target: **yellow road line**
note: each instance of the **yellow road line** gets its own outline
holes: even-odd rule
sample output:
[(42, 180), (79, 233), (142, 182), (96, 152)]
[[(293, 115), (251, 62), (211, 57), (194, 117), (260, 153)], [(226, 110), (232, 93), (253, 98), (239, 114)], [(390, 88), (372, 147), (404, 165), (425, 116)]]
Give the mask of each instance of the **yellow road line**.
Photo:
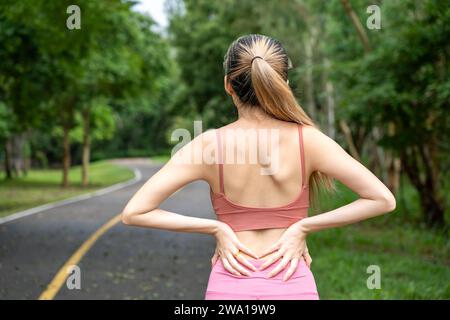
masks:
[(69, 267), (73, 265), (77, 265), (83, 257), (101, 236), (120, 221), (121, 215), (119, 214), (110, 220), (93, 233), (79, 248), (66, 262), (60, 269), (53, 279), (47, 287), (45, 291), (40, 295), (39, 300), (52, 300), (56, 295), (59, 291), (66, 280), (68, 276), (67, 272)]
[[(44, 292), (39, 296), (38, 300), (52, 300), (56, 295), (59, 291), (66, 280), (68, 276), (67, 272), (70, 266), (77, 265), (83, 257), (90, 249), (100, 237), (116, 224), (121, 221), (121, 214), (119, 214), (113, 218), (106, 223), (93, 233), (65, 263), (59, 270)], [(171, 197), (179, 192), (184, 189), (184, 186), (173, 193)]]

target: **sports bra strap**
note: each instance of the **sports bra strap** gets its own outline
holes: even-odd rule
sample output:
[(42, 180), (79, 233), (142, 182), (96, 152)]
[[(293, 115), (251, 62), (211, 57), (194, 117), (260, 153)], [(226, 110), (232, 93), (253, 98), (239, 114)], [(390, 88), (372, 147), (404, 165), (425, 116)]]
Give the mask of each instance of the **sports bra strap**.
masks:
[(302, 182), (302, 186), (304, 186), (306, 181), (305, 164), (304, 148), (303, 143), (303, 136), (302, 131), (303, 125), (300, 124), (298, 125), (299, 141), (300, 156), (301, 162), (301, 166)]
[(217, 146), (218, 150), (217, 154), (219, 170), (219, 177), (220, 189), (220, 193), (224, 194), (224, 187), (223, 168), (223, 164), (222, 147), (220, 133), (220, 129), (216, 129)]

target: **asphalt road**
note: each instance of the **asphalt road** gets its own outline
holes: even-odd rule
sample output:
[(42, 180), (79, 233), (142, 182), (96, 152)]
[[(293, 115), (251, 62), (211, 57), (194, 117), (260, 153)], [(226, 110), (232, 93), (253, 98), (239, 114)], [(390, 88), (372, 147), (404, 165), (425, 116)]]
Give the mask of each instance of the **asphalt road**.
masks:
[[(210, 259), (213, 253), (215, 243), (212, 237), (205, 235), (180, 233), (126, 226), (119, 222), (104, 234), (83, 257), (78, 265), (81, 272), (81, 289), (68, 289), (65, 283), (54, 299), (203, 299), (210, 270)], [(37, 299), (67, 260), (80, 246), (89, 237), (104, 224), (119, 213), (132, 195), (160, 166), (141, 161), (125, 163), (130, 167), (139, 169), (144, 178), (138, 183), (110, 193), (42, 212), (0, 225), (0, 299)], [(198, 182), (187, 186), (167, 200), (161, 207), (179, 213), (197, 217), (214, 218), (209, 198), (208, 186), (204, 183)]]

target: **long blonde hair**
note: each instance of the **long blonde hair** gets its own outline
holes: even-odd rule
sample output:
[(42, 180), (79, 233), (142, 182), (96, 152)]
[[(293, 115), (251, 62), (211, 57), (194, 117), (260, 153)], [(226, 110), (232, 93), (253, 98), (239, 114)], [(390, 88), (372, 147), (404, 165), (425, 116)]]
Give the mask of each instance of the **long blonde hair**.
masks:
[[(224, 61), (224, 69), (228, 81), (244, 106), (261, 108), (266, 113), (276, 119), (305, 125), (316, 126), (297, 101), (290, 87), (287, 82), (290, 63), (286, 50), (278, 40), (260, 34), (252, 34), (239, 37), (228, 48)], [(321, 186), (330, 191), (334, 189), (333, 180), (324, 174), (316, 171), (311, 174), (309, 182), (310, 192), (310, 201), (314, 207), (317, 203), (317, 195)]]

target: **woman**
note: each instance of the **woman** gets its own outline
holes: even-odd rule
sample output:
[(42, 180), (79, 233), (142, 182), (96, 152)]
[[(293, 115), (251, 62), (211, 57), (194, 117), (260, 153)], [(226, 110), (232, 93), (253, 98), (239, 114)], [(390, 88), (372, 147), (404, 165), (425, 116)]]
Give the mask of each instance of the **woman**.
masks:
[[(215, 236), (217, 243), (205, 298), (210, 299), (319, 299), (313, 275), (310, 270), (311, 259), (307, 251), (306, 236), (323, 229), (339, 227), (380, 215), (395, 210), (396, 201), (392, 194), (380, 180), (361, 164), (350, 156), (334, 141), (319, 131), (297, 102), (288, 84), (289, 59), (280, 41), (261, 35), (248, 35), (239, 38), (231, 44), (225, 57), (225, 90), (231, 97), (238, 111), (238, 120), (219, 129), (205, 132), (186, 145), (132, 197), (122, 213), (122, 222), (130, 225), (176, 231), (205, 233)], [(219, 220), (188, 217), (159, 209), (159, 205), (178, 189), (195, 180), (204, 180), (210, 185), (211, 200)], [(308, 217), (307, 212), (318, 186), (332, 187), (331, 179), (337, 179), (359, 195), (359, 200), (328, 212)], [(271, 132), (272, 139), (268, 142), (261, 134), (245, 134), (249, 132), (261, 133), (265, 130)], [(256, 147), (259, 156), (256, 162), (250, 161), (251, 156), (252, 147)], [(266, 150), (271, 163), (262, 163), (261, 150)], [(246, 160), (236, 163), (234, 155)], [(214, 154), (215, 161), (208, 161), (208, 155)]]

